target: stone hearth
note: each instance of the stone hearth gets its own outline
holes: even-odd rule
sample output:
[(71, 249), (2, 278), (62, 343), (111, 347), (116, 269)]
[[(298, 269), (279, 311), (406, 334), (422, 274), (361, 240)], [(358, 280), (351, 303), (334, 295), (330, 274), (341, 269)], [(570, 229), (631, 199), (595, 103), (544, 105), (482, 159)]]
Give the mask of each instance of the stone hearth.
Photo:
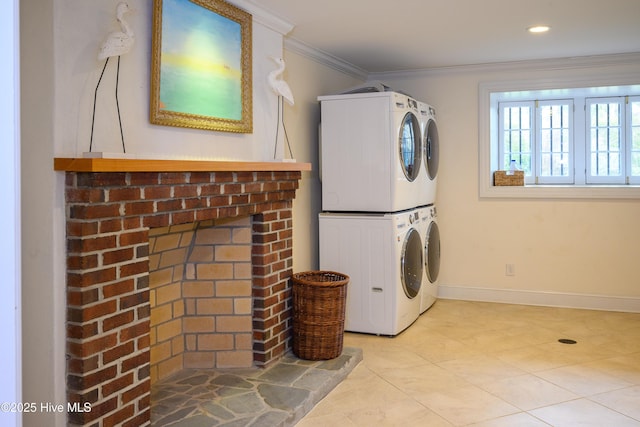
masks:
[(56, 159), (55, 169), (66, 171), (67, 295), (67, 390), (69, 402), (91, 403), (91, 412), (73, 412), (69, 414), (69, 425), (111, 425), (136, 426), (148, 424), (150, 417), (150, 340), (149, 237), (151, 229), (230, 218), (251, 217), (251, 263), (253, 362), (255, 366), (266, 366), (282, 357), (290, 348), (291, 313), (290, 278), (292, 271), (292, 204), (302, 170), (309, 170), (308, 164), (294, 164), (146, 161), (94, 159)]

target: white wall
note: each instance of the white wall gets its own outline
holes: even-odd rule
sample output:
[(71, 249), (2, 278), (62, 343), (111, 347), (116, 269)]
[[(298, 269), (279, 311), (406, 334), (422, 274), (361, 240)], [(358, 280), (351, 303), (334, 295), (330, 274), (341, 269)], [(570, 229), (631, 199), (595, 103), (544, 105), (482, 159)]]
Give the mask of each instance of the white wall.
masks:
[[(53, 124), (54, 89), (54, 3), (37, 0), (20, 0), (21, 48), (21, 95), (22, 251), (23, 353), (23, 389), (22, 402), (42, 402), (65, 403), (65, 325), (64, 260), (64, 222), (60, 221), (62, 206), (61, 190), (64, 178), (52, 170), (52, 159), (54, 155)], [(66, 424), (65, 414), (49, 415), (38, 412), (24, 415), (24, 426), (62, 426)]]
[[(254, 21), (253, 26), (253, 134), (241, 134), (195, 130), (149, 124), (149, 98), (152, 21), (153, 2), (148, 0), (129, 0), (133, 12), (124, 16), (135, 34), (135, 42), (131, 51), (121, 57), (119, 89), (119, 102), (123, 123), (124, 137), (128, 152), (148, 158), (181, 158), (251, 160), (269, 160), (273, 158), (273, 148), (269, 137), (275, 131), (277, 98), (265, 83), (268, 73), (277, 67), (269, 56), (282, 57), (282, 34)], [(55, 0), (55, 82), (56, 94), (54, 102), (55, 120), (55, 154), (60, 157), (80, 155), (89, 149), (94, 91), (104, 64), (97, 60), (97, 53), (107, 34), (120, 29), (115, 18), (115, 10), (118, 0), (93, 1), (79, 0)], [(114, 57), (109, 63), (98, 91), (93, 151), (122, 152), (114, 93), (115, 88), (116, 62)]]
[[(637, 261), (637, 245), (640, 240), (640, 200), (587, 200), (567, 199), (529, 200), (479, 199), (478, 186), (478, 85), (482, 82), (508, 81), (528, 79), (585, 79), (607, 75), (640, 75), (640, 65), (637, 61), (608, 64), (595, 57), (592, 66), (584, 61), (557, 63), (503, 64), (499, 66), (472, 67), (416, 73), (376, 75), (393, 86), (429, 103), (436, 107), (441, 151), (437, 204), (441, 234), (442, 260), (440, 274), (441, 294), (452, 298), (498, 300), (550, 305), (567, 305), (640, 311), (640, 289), (637, 285), (640, 274), (640, 265)], [(506, 263), (515, 264), (515, 276), (507, 277), (504, 272)]]
[(321, 210), (321, 184), (319, 178), (319, 153), (318, 128), (320, 117), (320, 107), (317, 96), (336, 93), (361, 83), (362, 79), (322, 64), (298, 52), (287, 50), (284, 55), (288, 66), (285, 75), (295, 97), (295, 104), (292, 108), (286, 105), (284, 119), (293, 153), (297, 161), (312, 163), (312, 172), (303, 172), (303, 178), (300, 182), (300, 187), (296, 194), (293, 211), (294, 231), (293, 266), (295, 272), (314, 270), (318, 268), (318, 214)]
[[(0, 183), (7, 208), (0, 210), (0, 233), (3, 237), (0, 243), (0, 269), (3, 273), (3, 283), (0, 300), (0, 340), (3, 344), (0, 350), (0, 364), (2, 371), (0, 378), (0, 403), (21, 403), (21, 326), (20, 253), (20, 194), (19, 109), (19, 65), (18, 0), (4, 2), (0, 4), (0, 50), (5, 54), (3, 63), (0, 67), (0, 91), (3, 95), (0, 99), (0, 132), (3, 142), (0, 146)], [(20, 413), (7, 411), (4, 407), (0, 412), (0, 425), (9, 427), (22, 425)]]

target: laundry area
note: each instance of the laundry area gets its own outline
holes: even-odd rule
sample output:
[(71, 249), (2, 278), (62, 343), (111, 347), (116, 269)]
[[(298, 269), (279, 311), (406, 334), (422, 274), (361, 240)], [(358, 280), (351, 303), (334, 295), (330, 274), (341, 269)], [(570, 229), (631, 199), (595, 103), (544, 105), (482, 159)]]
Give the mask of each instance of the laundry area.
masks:
[(406, 94), (397, 92), (380, 82), (371, 82), (336, 95), (320, 96), (321, 112), (320, 138), (322, 197), (322, 211), (319, 215), (319, 263), (321, 269), (345, 272), (350, 278), (347, 294), (345, 326), (346, 331), (394, 336), (406, 329), (436, 301), (440, 258), (440, 244), (437, 220), (436, 197), (439, 156), (439, 142), (435, 108)]

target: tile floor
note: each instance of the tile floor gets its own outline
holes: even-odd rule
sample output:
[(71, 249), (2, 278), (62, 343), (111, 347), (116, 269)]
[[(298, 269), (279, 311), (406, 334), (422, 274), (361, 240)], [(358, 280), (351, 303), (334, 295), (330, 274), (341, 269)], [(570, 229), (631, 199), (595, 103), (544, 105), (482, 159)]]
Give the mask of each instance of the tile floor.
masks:
[[(349, 333), (345, 335), (345, 346), (362, 348), (364, 359), (351, 374), (298, 423), (296, 427), (357, 426), (476, 426), (480, 427), (575, 426), (640, 426), (640, 314), (444, 300), (440, 300), (408, 329), (394, 338)], [(562, 338), (576, 339), (577, 344), (562, 344), (557, 341)]]

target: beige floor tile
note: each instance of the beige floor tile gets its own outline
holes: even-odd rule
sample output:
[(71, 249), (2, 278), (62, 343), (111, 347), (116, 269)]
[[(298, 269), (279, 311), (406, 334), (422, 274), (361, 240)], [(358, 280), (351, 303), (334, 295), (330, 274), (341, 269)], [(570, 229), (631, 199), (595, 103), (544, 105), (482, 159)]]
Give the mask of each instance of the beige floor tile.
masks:
[(587, 363), (584, 366), (593, 368), (626, 381), (639, 385), (640, 385), (640, 353), (635, 353), (635, 354), (605, 359)]
[(606, 426), (625, 427), (640, 427), (640, 422), (626, 416), (587, 399), (581, 399), (537, 409), (529, 412), (530, 414), (555, 427), (602, 427)]
[(317, 416), (315, 416), (313, 411), (306, 416), (296, 424), (296, 427), (325, 427), (329, 426), (352, 427), (358, 426), (352, 422), (348, 417), (341, 413), (335, 414), (328, 414)]
[(554, 351), (545, 346), (538, 345), (494, 353), (494, 356), (505, 362), (522, 370), (528, 372), (533, 373), (569, 365), (575, 363), (575, 359), (568, 355), (562, 354)]
[(482, 384), (511, 377), (523, 375), (524, 371), (493, 356), (481, 355), (480, 356), (466, 357), (439, 363), (437, 365), (450, 372), (454, 373), (469, 382), (475, 384)]
[(509, 415), (469, 425), (468, 427), (548, 427), (548, 424), (526, 413), (519, 413), (517, 414)]
[(388, 382), (407, 394), (418, 393), (425, 393), (452, 388), (457, 388), (470, 385), (467, 381), (455, 374), (433, 364), (429, 363), (418, 367), (408, 368), (389, 368), (380, 372), (380, 376)]
[(418, 426), (441, 427), (453, 427), (453, 425), (432, 411), (429, 410), (408, 396), (405, 400), (377, 406), (371, 406), (350, 412), (347, 416), (351, 422), (355, 425), (363, 427), (395, 427)]
[(576, 399), (580, 396), (533, 375), (528, 374), (520, 376), (509, 378), (482, 385), (482, 388), (496, 396), (517, 407), (523, 410), (528, 410), (541, 407)]
[(590, 397), (590, 400), (593, 400), (609, 408), (635, 419), (635, 420), (640, 421), (640, 386), (635, 386)]
[(461, 426), (520, 412), (519, 409), (498, 398), (476, 386), (472, 385), (458, 388), (449, 388), (439, 391), (414, 395), (418, 401), (448, 421), (457, 426)]
[[(393, 338), (346, 332), (344, 345), (362, 348), (364, 359), (357, 368), (297, 425), (304, 427), (329, 426), (435, 426), (516, 427), (639, 426), (640, 389), (640, 314), (608, 312), (446, 300), (440, 300), (407, 329)], [(575, 345), (558, 344), (558, 338), (573, 338), (579, 342)]]
[(573, 365), (536, 373), (536, 375), (550, 382), (582, 396), (589, 396), (622, 388), (631, 386), (633, 384), (619, 378), (605, 373), (597, 369), (584, 365)]

